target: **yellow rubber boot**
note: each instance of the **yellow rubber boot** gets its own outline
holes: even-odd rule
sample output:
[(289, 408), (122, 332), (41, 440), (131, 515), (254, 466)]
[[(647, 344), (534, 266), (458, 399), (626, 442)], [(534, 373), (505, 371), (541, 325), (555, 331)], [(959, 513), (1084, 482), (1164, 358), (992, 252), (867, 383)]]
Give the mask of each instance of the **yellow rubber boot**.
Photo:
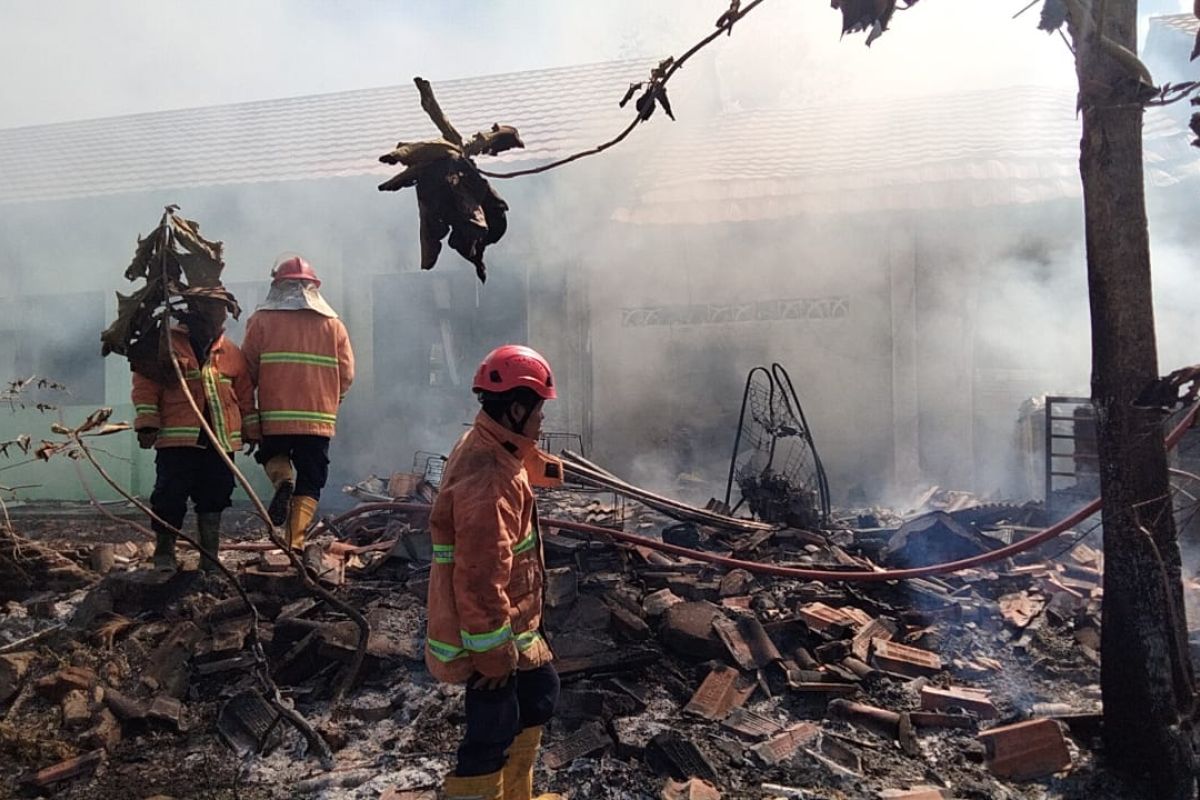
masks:
[(487, 775), (467, 777), (459, 777), (452, 774), (446, 776), (443, 785), (443, 797), (447, 800), (500, 800), (509, 796), (504, 791), (504, 774), (501, 770)]
[(305, 534), (316, 513), (318, 503), (316, 499), (310, 497), (297, 495), (292, 497), (288, 517), (288, 538), (290, 547), (295, 550), (303, 550), (305, 543)]
[(268, 507), (268, 513), (274, 526), (284, 525), (295, 485), (293, 468), (289, 459), (286, 455), (275, 455), (264, 464), (264, 470), (274, 489), (274, 493)]
[(534, 726), (522, 730), (514, 740), (507, 752), (507, 760), (503, 769), (503, 800), (563, 800), (563, 796), (556, 793), (547, 793), (533, 797), (533, 769), (541, 743), (543, 732), (542, 726)]

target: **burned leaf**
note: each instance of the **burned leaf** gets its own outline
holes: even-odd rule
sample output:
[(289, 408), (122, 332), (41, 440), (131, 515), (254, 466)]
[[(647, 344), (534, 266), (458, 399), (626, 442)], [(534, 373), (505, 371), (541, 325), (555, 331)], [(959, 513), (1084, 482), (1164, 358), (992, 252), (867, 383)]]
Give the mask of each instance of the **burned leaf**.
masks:
[(1045, 0), (1042, 9), (1038, 28), (1043, 31), (1052, 32), (1059, 30), (1067, 22), (1068, 10), (1065, 0)]
[(184, 253), (176, 256), (188, 285), (194, 287), (220, 287), (220, 276), (223, 269), (223, 264), (202, 253)]
[(638, 82), (634, 83), (630, 83), (626, 92), (619, 103), (619, 107), (624, 108), (637, 92), (643, 88), (644, 84), (643, 82)]
[[(172, 374), (164, 333), (172, 316), (184, 305), (192, 315), (209, 318), (218, 329), (226, 311), (237, 317), (241, 312), (235, 298), (221, 284), (223, 244), (200, 236), (198, 222), (177, 216), (178, 206), (171, 205), (166, 207), (158, 225), (150, 234), (139, 238), (134, 258), (124, 274), (128, 280), (145, 280), (146, 284), (129, 296), (118, 294), (117, 318), (101, 334), (101, 355), (116, 353), (127, 357), (133, 371), (160, 382), (169, 379)], [(208, 299), (217, 302), (188, 302)]]
[[(897, 0), (831, 0), (831, 7), (842, 12), (843, 20), (843, 34), (870, 30), (866, 42), (868, 46), (886, 30), (896, 9)], [(915, 4), (918, 0), (902, 0), (906, 9)]]
[(738, 19), (740, 15), (740, 10), (741, 0), (731, 0), (729, 9), (722, 14), (718, 19), (715, 24), (718, 29), (722, 29), (726, 31), (727, 35), (731, 36), (734, 24)]
[(461, 151), (459, 147), (443, 139), (406, 143), (400, 141), (392, 152), (379, 157), (379, 161), (388, 164), (402, 164), (409, 167), (426, 165), (442, 159), (460, 155)]
[(507, 227), (507, 204), (492, 188), (470, 158), (476, 155), (494, 155), (509, 149), (525, 147), (516, 128), (494, 124), (489, 132), (477, 132), (466, 145), (440, 108), (428, 81), (415, 77), (423, 108), (442, 133), (443, 138), (412, 142), (399, 142), (394, 150), (378, 158), (383, 163), (405, 165), (405, 170), (376, 187), (381, 191), (394, 191), (411, 186), (416, 186), (420, 227), (421, 269), (432, 269), (441, 251), (441, 242), (449, 232), (449, 246), (472, 263), (481, 282), (486, 282), (486, 267), (483, 260), (484, 250), (503, 236)]

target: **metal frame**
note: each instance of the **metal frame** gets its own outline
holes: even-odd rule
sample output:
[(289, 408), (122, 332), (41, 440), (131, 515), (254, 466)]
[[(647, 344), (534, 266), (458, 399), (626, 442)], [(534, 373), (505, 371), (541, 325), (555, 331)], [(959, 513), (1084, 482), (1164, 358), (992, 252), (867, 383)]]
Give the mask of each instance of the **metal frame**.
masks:
[[(1048, 508), (1054, 496), (1077, 493), (1074, 489), (1081, 474), (1076, 467), (1080, 461), (1095, 461), (1098, 467), (1099, 457), (1097, 453), (1080, 452), (1077, 445), (1081, 439), (1077, 427), (1081, 420), (1073, 411), (1083, 407), (1093, 410), (1091, 420), (1095, 419), (1091, 398), (1067, 396), (1046, 396), (1044, 413), (1045, 419), (1044, 465), (1045, 499)], [(1076, 482), (1070, 487), (1055, 488), (1055, 478), (1073, 478)], [(1072, 469), (1057, 469), (1055, 461), (1069, 458)], [(1072, 442), (1069, 453), (1055, 448), (1055, 442)], [(1057, 432), (1055, 423), (1070, 423), (1070, 433)], [(1090, 497), (1095, 493), (1090, 490), (1080, 492)], [(1064, 413), (1067, 407), (1072, 409), (1072, 413)]]
[[(754, 376), (760, 372), (764, 375), (768, 388), (768, 408), (771, 415), (775, 414), (775, 399), (777, 391), (786, 408), (801, 424), (800, 436), (808, 446), (813, 457), (816, 476), (821, 520), (827, 524), (831, 509), (831, 502), (827, 476), (793, 383), (786, 369), (779, 362), (773, 362), (769, 369), (761, 365), (752, 368), (747, 374), (730, 464), (724, 501), (726, 508), (730, 508), (730, 504), (738, 457)], [(772, 434), (770, 449), (764, 471), (769, 470), (774, 462), (775, 448), (779, 436)], [(775, 429), (775, 420), (771, 419), (772, 429)]]

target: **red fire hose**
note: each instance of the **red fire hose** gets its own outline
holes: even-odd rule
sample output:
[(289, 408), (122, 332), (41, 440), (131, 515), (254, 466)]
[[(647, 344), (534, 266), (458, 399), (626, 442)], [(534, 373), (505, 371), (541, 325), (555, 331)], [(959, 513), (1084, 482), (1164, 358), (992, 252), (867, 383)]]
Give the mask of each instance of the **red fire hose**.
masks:
[[(546, 527), (569, 531), (595, 537), (603, 537), (733, 569), (743, 569), (753, 573), (811, 581), (832, 582), (878, 582), (914, 578), (951, 573), (1010, 557), (1029, 550), (1058, 536), (1100, 510), (1102, 501), (1097, 498), (1065, 518), (1025, 539), (989, 552), (956, 561), (905, 569), (869, 571), (842, 571), (786, 567), (727, 557), (670, 544), (623, 531), (568, 520), (546, 519), (540, 521)], [(332, 520), (334, 526), (354, 517), (377, 510), (430, 511), (431, 505), (396, 501), (364, 504)], [(1173, 449), (1191, 426), (1199, 406), (1193, 406), (1167, 437), (1165, 442), (1168, 449)]]

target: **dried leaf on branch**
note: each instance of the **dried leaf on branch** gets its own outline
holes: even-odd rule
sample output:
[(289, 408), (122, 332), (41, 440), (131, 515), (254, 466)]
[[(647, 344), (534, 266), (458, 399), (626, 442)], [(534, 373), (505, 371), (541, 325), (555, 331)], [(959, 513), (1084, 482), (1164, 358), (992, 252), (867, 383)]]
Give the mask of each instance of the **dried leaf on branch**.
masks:
[(1043, 31), (1052, 32), (1059, 30), (1066, 25), (1068, 16), (1068, 8), (1065, 0), (1045, 0), (1042, 7), (1041, 16), (1038, 28)]
[[(832, 0), (831, 4), (833, 8), (841, 11), (843, 18), (843, 34), (870, 30), (866, 42), (868, 46), (886, 30), (896, 9), (897, 0)], [(906, 9), (915, 4), (918, 0), (900, 0)]]
[[(129, 295), (117, 294), (117, 317), (101, 335), (102, 355), (113, 353), (126, 356), (133, 371), (160, 382), (168, 382), (173, 374), (166, 343), (165, 329), (169, 326), (171, 314), (186, 304), (190, 313), (216, 318), (226, 311), (236, 318), (241, 314), (236, 299), (220, 282), (223, 269), (222, 243), (208, 240), (200, 234), (198, 223), (175, 214), (178, 206), (167, 207), (157, 227), (144, 237), (139, 237), (134, 256), (124, 275), (130, 281), (144, 280), (145, 284)], [(188, 302), (206, 299), (213, 302)]]
[(477, 132), (467, 143), (444, 115), (428, 81), (415, 77), (423, 108), (442, 134), (442, 138), (398, 143), (395, 149), (379, 158), (382, 163), (405, 166), (404, 170), (378, 187), (380, 191), (394, 191), (415, 185), (420, 221), (421, 269), (434, 268), (447, 234), (450, 247), (475, 266), (476, 274), (481, 282), (486, 281), (485, 249), (503, 236), (507, 227), (507, 204), (493, 189), (474, 164), (473, 156), (496, 154), (524, 146), (516, 128), (494, 124), (490, 131)]

